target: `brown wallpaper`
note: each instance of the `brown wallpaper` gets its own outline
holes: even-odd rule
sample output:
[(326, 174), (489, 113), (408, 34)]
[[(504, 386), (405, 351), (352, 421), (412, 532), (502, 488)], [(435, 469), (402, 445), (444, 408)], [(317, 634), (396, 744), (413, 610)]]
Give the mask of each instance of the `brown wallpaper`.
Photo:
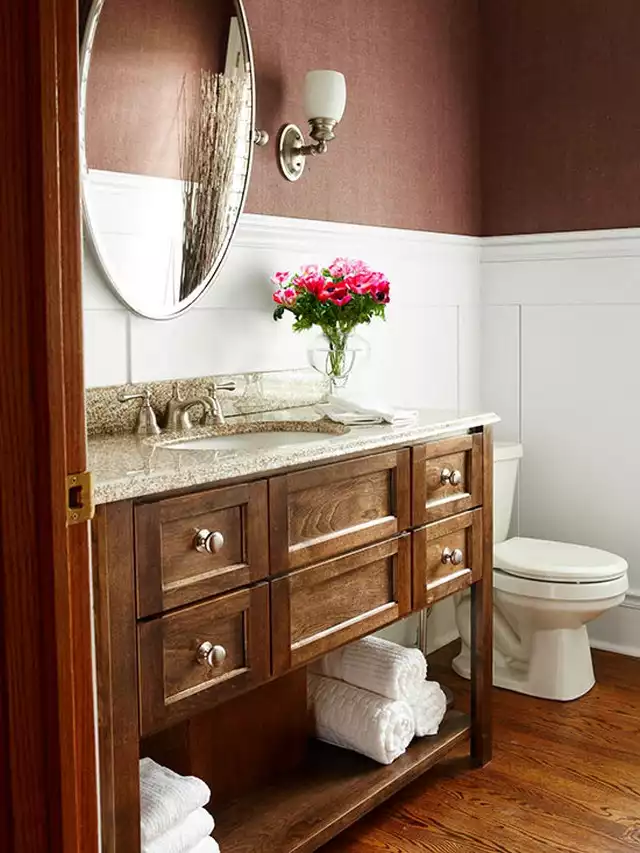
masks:
[[(256, 150), (247, 208), (249, 212), (459, 233), (479, 232), (478, 100), (477, 61), (478, 0), (315, 0), (303, 3), (286, 0), (245, 0), (254, 46), (258, 83), (258, 126), (267, 129), (273, 138), (268, 149)], [(346, 74), (348, 95), (347, 108), (327, 155), (307, 164), (306, 173), (298, 184), (287, 183), (278, 173), (275, 158), (276, 130), (285, 122), (295, 122), (306, 130), (302, 101), (303, 81), (307, 69), (333, 68)]]
[[(258, 124), (272, 134), (269, 149), (257, 149), (247, 208), (250, 212), (450, 232), (477, 233), (479, 227), (478, 100), (478, 0), (314, 0), (304, 3), (287, 0), (245, 0), (254, 46), (258, 84)], [(201, 11), (216, 8), (223, 0), (107, 0), (96, 44), (99, 57), (90, 79), (88, 152), (90, 165), (101, 168), (171, 175), (175, 158), (175, 115), (165, 105), (173, 102), (181, 62), (197, 68), (212, 49)], [(347, 75), (348, 108), (328, 155), (310, 163), (302, 180), (295, 186), (281, 178), (274, 158), (277, 129), (285, 122), (296, 122), (306, 130), (302, 103), (303, 77), (312, 68), (336, 68)], [(155, 84), (150, 91), (145, 76), (150, 74)]]
[(483, 234), (504, 234), (640, 226), (640, 0), (481, 0), (483, 45), (482, 164)]

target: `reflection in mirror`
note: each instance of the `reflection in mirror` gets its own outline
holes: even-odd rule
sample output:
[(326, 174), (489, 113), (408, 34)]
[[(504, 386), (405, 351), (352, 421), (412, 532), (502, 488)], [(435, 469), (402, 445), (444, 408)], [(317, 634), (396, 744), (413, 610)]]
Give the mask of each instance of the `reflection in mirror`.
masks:
[(121, 299), (137, 314), (160, 319), (176, 316), (192, 304), (212, 282), (226, 254), (246, 195), (252, 156), (254, 89), (250, 43), (241, 0), (101, 0), (95, 3), (87, 25), (83, 55), (81, 105), (84, 210), (88, 236), (105, 275)]

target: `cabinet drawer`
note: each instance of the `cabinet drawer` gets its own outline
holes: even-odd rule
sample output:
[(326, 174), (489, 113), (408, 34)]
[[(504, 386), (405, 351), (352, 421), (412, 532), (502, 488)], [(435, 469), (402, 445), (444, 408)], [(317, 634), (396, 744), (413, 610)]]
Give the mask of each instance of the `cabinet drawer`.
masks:
[(296, 572), (271, 582), (273, 673), (279, 674), (394, 621), (411, 611), (411, 579), (410, 538), (408, 534)]
[(413, 609), (419, 609), (466, 587), (482, 577), (483, 565), (483, 512), (479, 509), (423, 527), (413, 532)]
[(268, 574), (267, 486), (264, 480), (141, 505), (135, 507), (136, 568), (138, 615), (144, 617), (205, 598), (264, 579)]
[(467, 511), (482, 504), (483, 454), (483, 435), (478, 433), (424, 444), (413, 449), (412, 465), (413, 469), (413, 501), (412, 524), (416, 526)]
[(396, 535), (410, 526), (410, 463), (408, 450), (401, 450), (333, 464), (273, 478), (269, 484), (271, 571), (276, 574), (321, 561)]
[[(201, 711), (259, 684), (270, 676), (269, 600), (267, 583), (252, 588), (228, 594), (211, 601), (191, 606), (138, 625), (139, 661), (139, 685), (141, 728), (143, 734), (173, 723), (184, 717)], [(208, 648), (214, 646), (220, 659), (207, 661), (204, 656)]]

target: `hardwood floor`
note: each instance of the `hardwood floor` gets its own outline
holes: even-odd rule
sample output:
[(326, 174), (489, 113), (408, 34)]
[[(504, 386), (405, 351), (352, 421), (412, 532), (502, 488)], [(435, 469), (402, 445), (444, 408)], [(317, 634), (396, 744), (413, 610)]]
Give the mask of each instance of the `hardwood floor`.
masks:
[[(495, 689), (494, 694), (495, 741), (493, 762), (483, 769), (470, 769), (466, 758), (456, 756), (424, 776), (323, 848), (321, 853), (417, 853), (430, 850), (439, 853), (613, 853), (640, 851), (640, 660), (598, 651), (593, 654), (598, 684), (586, 697), (571, 703), (550, 702)], [(450, 672), (448, 664), (457, 648), (455, 643), (430, 658), (430, 677), (448, 683), (456, 692), (456, 705), (463, 708), (469, 685)]]

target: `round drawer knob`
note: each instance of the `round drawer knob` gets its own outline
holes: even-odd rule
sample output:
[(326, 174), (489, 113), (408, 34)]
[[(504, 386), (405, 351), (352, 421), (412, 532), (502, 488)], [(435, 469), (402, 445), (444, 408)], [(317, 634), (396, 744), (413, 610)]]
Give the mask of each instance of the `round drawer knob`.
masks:
[(196, 533), (194, 541), (195, 549), (201, 553), (209, 553), (214, 554), (219, 552), (224, 545), (224, 535), (218, 531), (213, 532), (206, 529), (201, 529)]
[(463, 560), (463, 553), (461, 549), (453, 549), (446, 547), (443, 550), (441, 559), (443, 564), (449, 564), (457, 566), (462, 564)]
[(207, 641), (201, 643), (197, 650), (197, 662), (202, 665), (212, 668), (220, 666), (224, 663), (227, 655), (226, 649), (220, 645), (215, 645)]
[(452, 470), (445, 468), (441, 470), (440, 479), (442, 485), (450, 484), (452, 486), (458, 486), (462, 481), (462, 475), (460, 471), (456, 469)]

